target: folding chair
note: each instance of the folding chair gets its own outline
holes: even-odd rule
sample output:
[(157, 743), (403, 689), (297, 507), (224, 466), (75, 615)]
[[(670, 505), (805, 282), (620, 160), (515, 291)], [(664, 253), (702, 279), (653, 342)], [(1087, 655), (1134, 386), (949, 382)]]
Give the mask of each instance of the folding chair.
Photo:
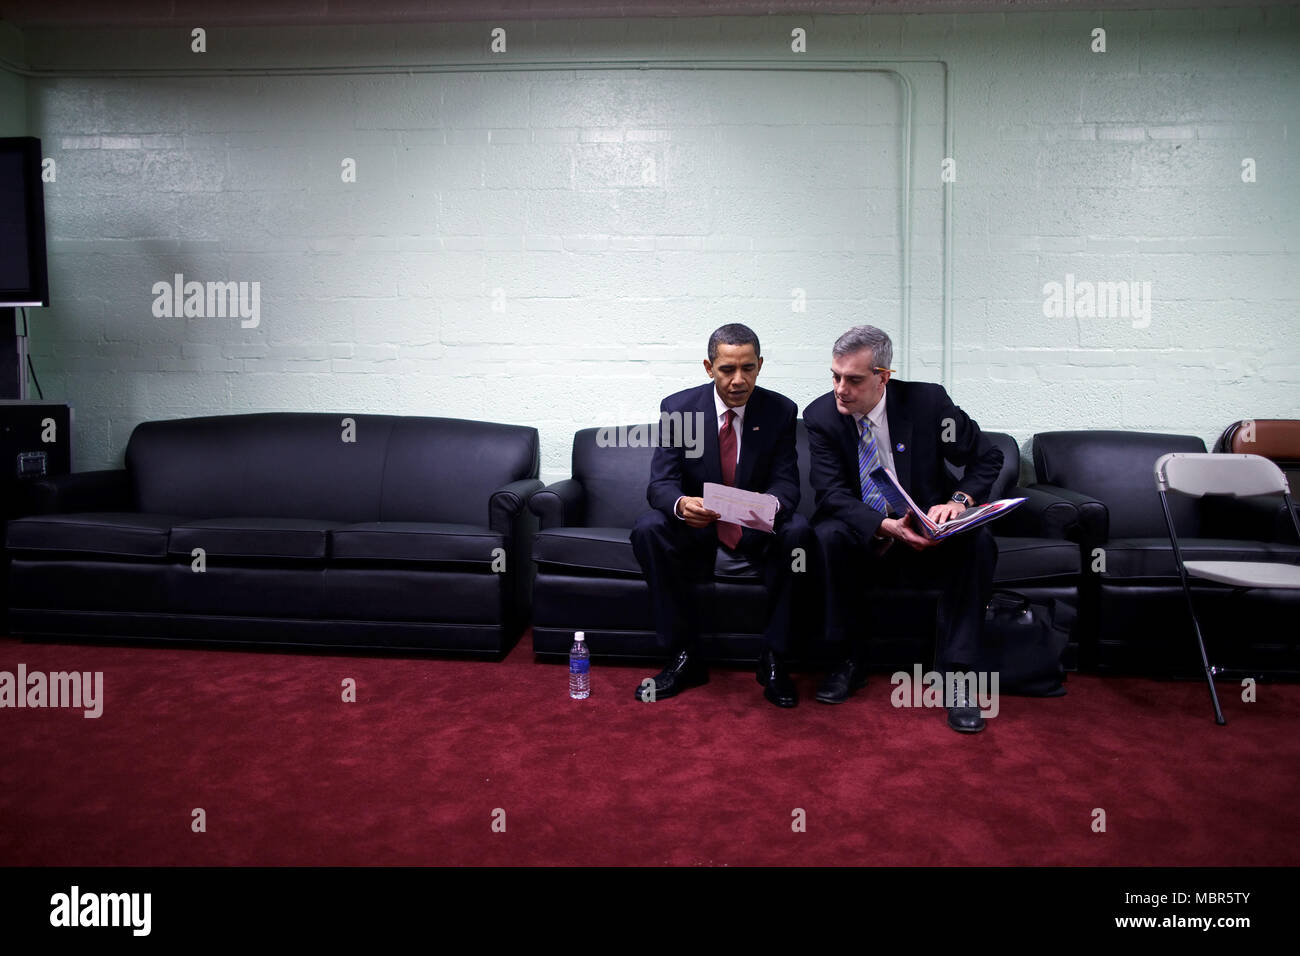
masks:
[(1215, 668), (1210, 666), (1189, 583), (1189, 575), (1230, 585), (1238, 589), (1269, 588), (1300, 589), (1300, 565), (1277, 562), (1226, 561), (1183, 561), (1166, 493), (1172, 491), (1199, 498), (1209, 495), (1244, 497), (1281, 494), (1300, 540), (1300, 523), (1286, 477), (1277, 465), (1262, 456), (1244, 454), (1177, 453), (1162, 455), (1155, 464), (1155, 477), (1183, 590), (1189, 608), (1218, 726), (1225, 724), (1214, 683)]

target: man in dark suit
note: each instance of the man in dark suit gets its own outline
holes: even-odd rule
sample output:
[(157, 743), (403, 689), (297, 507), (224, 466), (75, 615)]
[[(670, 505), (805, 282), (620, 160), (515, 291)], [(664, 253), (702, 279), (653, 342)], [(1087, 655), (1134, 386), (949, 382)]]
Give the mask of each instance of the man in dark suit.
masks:
[[(784, 662), (789, 643), (795, 548), (813, 548), (808, 521), (795, 512), (801, 495), (796, 446), (797, 406), (790, 399), (755, 385), (763, 361), (757, 336), (745, 325), (731, 324), (717, 329), (710, 338), (704, 367), (711, 382), (670, 395), (661, 402), (661, 423), (674, 418), (693, 428), (698, 440), (694, 449), (687, 447), (690, 430), (662, 434), (653, 456), (647, 499), (653, 510), (641, 515), (631, 533), (634, 551), (650, 585), (658, 642), (670, 661), (660, 673), (637, 688), (638, 700), (661, 700), (709, 679), (697, 645), (701, 614), (693, 593), (696, 584), (749, 569), (760, 570), (768, 589), (768, 622), (757, 676), (767, 699), (780, 707), (795, 707), (798, 698)], [(712, 482), (776, 497), (777, 511), (772, 533), (719, 520), (719, 514), (703, 507), (703, 483)]]
[[(825, 575), (828, 642), (843, 653), (842, 661), (819, 686), (817, 700), (838, 704), (866, 682), (862, 661), (865, 640), (873, 622), (872, 609), (860, 599), (864, 581), (930, 583), (943, 587), (937, 662), (945, 674), (971, 671), (979, 649), (984, 611), (990, 595), (998, 550), (986, 525), (937, 542), (919, 533), (914, 515), (894, 515), (870, 475), (878, 466), (892, 470), (913, 500), (940, 524), (987, 498), (1002, 464), (1002, 453), (992, 445), (980, 452), (980, 427), (952, 402), (942, 385), (891, 380), (892, 344), (887, 334), (871, 326), (858, 326), (839, 337), (832, 350), (833, 391), (816, 399), (804, 411), (811, 461), (810, 481), (817, 495), (813, 526)], [(957, 692), (946, 700), (949, 727), (962, 732), (978, 732), (985, 724), (964, 683), (944, 681)], [(965, 467), (962, 480), (955, 483), (944, 462)]]

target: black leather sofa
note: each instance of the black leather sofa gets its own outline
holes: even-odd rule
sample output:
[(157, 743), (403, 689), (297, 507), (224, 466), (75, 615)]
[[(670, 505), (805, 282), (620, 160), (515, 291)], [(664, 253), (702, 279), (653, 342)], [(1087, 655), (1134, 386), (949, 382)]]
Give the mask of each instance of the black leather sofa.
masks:
[(539, 440), (534, 428), (454, 419), (315, 413), (271, 413), (146, 422), (132, 432), (122, 470), (72, 474), (33, 485), (36, 514), (9, 523), (6, 542), (12, 555), (11, 632), (25, 638), (194, 639), (213, 642), (501, 653), (515, 642), (527, 620), (531, 569), (529, 550), (536, 523), (525, 501), (538, 488)]
[[(1154, 462), (1166, 452), (1205, 453), (1205, 444), (1198, 437), (1121, 431), (1093, 430), (1039, 433), (1032, 441), (1037, 487), (1078, 507), (1082, 567), (1080, 624), (1082, 665), (1088, 668), (1186, 676), (1200, 673), (1199, 659), (1154, 477)], [(1300, 666), (1300, 632), (1294, 627), (1300, 607), (1300, 592), (1266, 589), (1245, 592), (1197, 579), (1192, 586), (1213, 663), (1226, 669), (1291, 671)], [(1195, 498), (1168, 496), (1185, 560), (1300, 561), (1300, 545), (1281, 504), (1260, 499)]]
[[(657, 653), (648, 589), (628, 538), (637, 516), (647, 509), (646, 490), (653, 447), (602, 447), (597, 437), (614, 429), (588, 428), (574, 434), (571, 478), (549, 485), (529, 500), (541, 523), (532, 549), (537, 570), (534, 586), (533, 648), (539, 656), (567, 653), (575, 630), (584, 630), (593, 655), (652, 659)], [(983, 438), (1003, 449), (1004, 462), (992, 496), (1025, 495), (1031, 500), (995, 524), (1000, 552), (996, 583), (1042, 600), (1053, 596), (1074, 604), (1080, 567), (1078, 546), (1065, 538), (1074, 532), (1077, 513), (1073, 504), (1035, 490), (1016, 488), (1021, 457), (1013, 437), (987, 432)], [(704, 655), (718, 661), (752, 661), (761, 652), (765, 593), (756, 575), (715, 574), (714, 581), (702, 583), (707, 632), (700, 636)], [(936, 592), (916, 588), (876, 594), (871, 616), (875, 626), (869, 663), (876, 667), (927, 661), (934, 638)], [(809, 555), (809, 570), (796, 597), (795, 619), (806, 658), (822, 657), (823, 597), (814, 555)], [(798, 511), (811, 519), (816, 498), (808, 481), (809, 452), (802, 420), (796, 428), (802, 496)], [(1073, 665), (1073, 647), (1067, 650), (1066, 665)]]

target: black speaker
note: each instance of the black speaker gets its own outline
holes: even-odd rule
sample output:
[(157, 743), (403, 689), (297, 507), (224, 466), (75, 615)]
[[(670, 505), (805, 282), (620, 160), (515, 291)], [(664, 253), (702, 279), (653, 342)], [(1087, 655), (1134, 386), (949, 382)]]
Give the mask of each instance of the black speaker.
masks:
[(69, 405), (51, 402), (0, 401), (0, 487), (4, 493), (4, 511), (2, 516), (6, 519), (21, 516), (24, 505), (23, 483), (38, 478), (68, 474), (71, 470), (71, 410)]
[(9, 606), (9, 556), (5, 547), (7, 521), (31, 512), (26, 486), (35, 479), (69, 474), (72, 466), (71, 445), (71, 406), (52, 402), (28, 402), (0, 400), (0, 627), (7, 631), (7, 610)]

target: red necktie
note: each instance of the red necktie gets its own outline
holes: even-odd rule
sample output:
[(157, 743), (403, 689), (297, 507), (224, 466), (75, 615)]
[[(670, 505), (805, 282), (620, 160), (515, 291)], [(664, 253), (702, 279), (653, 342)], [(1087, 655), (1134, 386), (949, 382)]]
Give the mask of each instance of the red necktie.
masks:
[[(734, 486), (737, 461), (737, 441), (733, 425), (736, 414), (735, 410), (729, 409), (725, 412), (726, 420), (719, 433), (719, 443), (722, 475), (724, 484)], [(742, 538), (742, 528), (739, 524), (718, 521), (716, 525), (719, 541), (733, 550)]]

